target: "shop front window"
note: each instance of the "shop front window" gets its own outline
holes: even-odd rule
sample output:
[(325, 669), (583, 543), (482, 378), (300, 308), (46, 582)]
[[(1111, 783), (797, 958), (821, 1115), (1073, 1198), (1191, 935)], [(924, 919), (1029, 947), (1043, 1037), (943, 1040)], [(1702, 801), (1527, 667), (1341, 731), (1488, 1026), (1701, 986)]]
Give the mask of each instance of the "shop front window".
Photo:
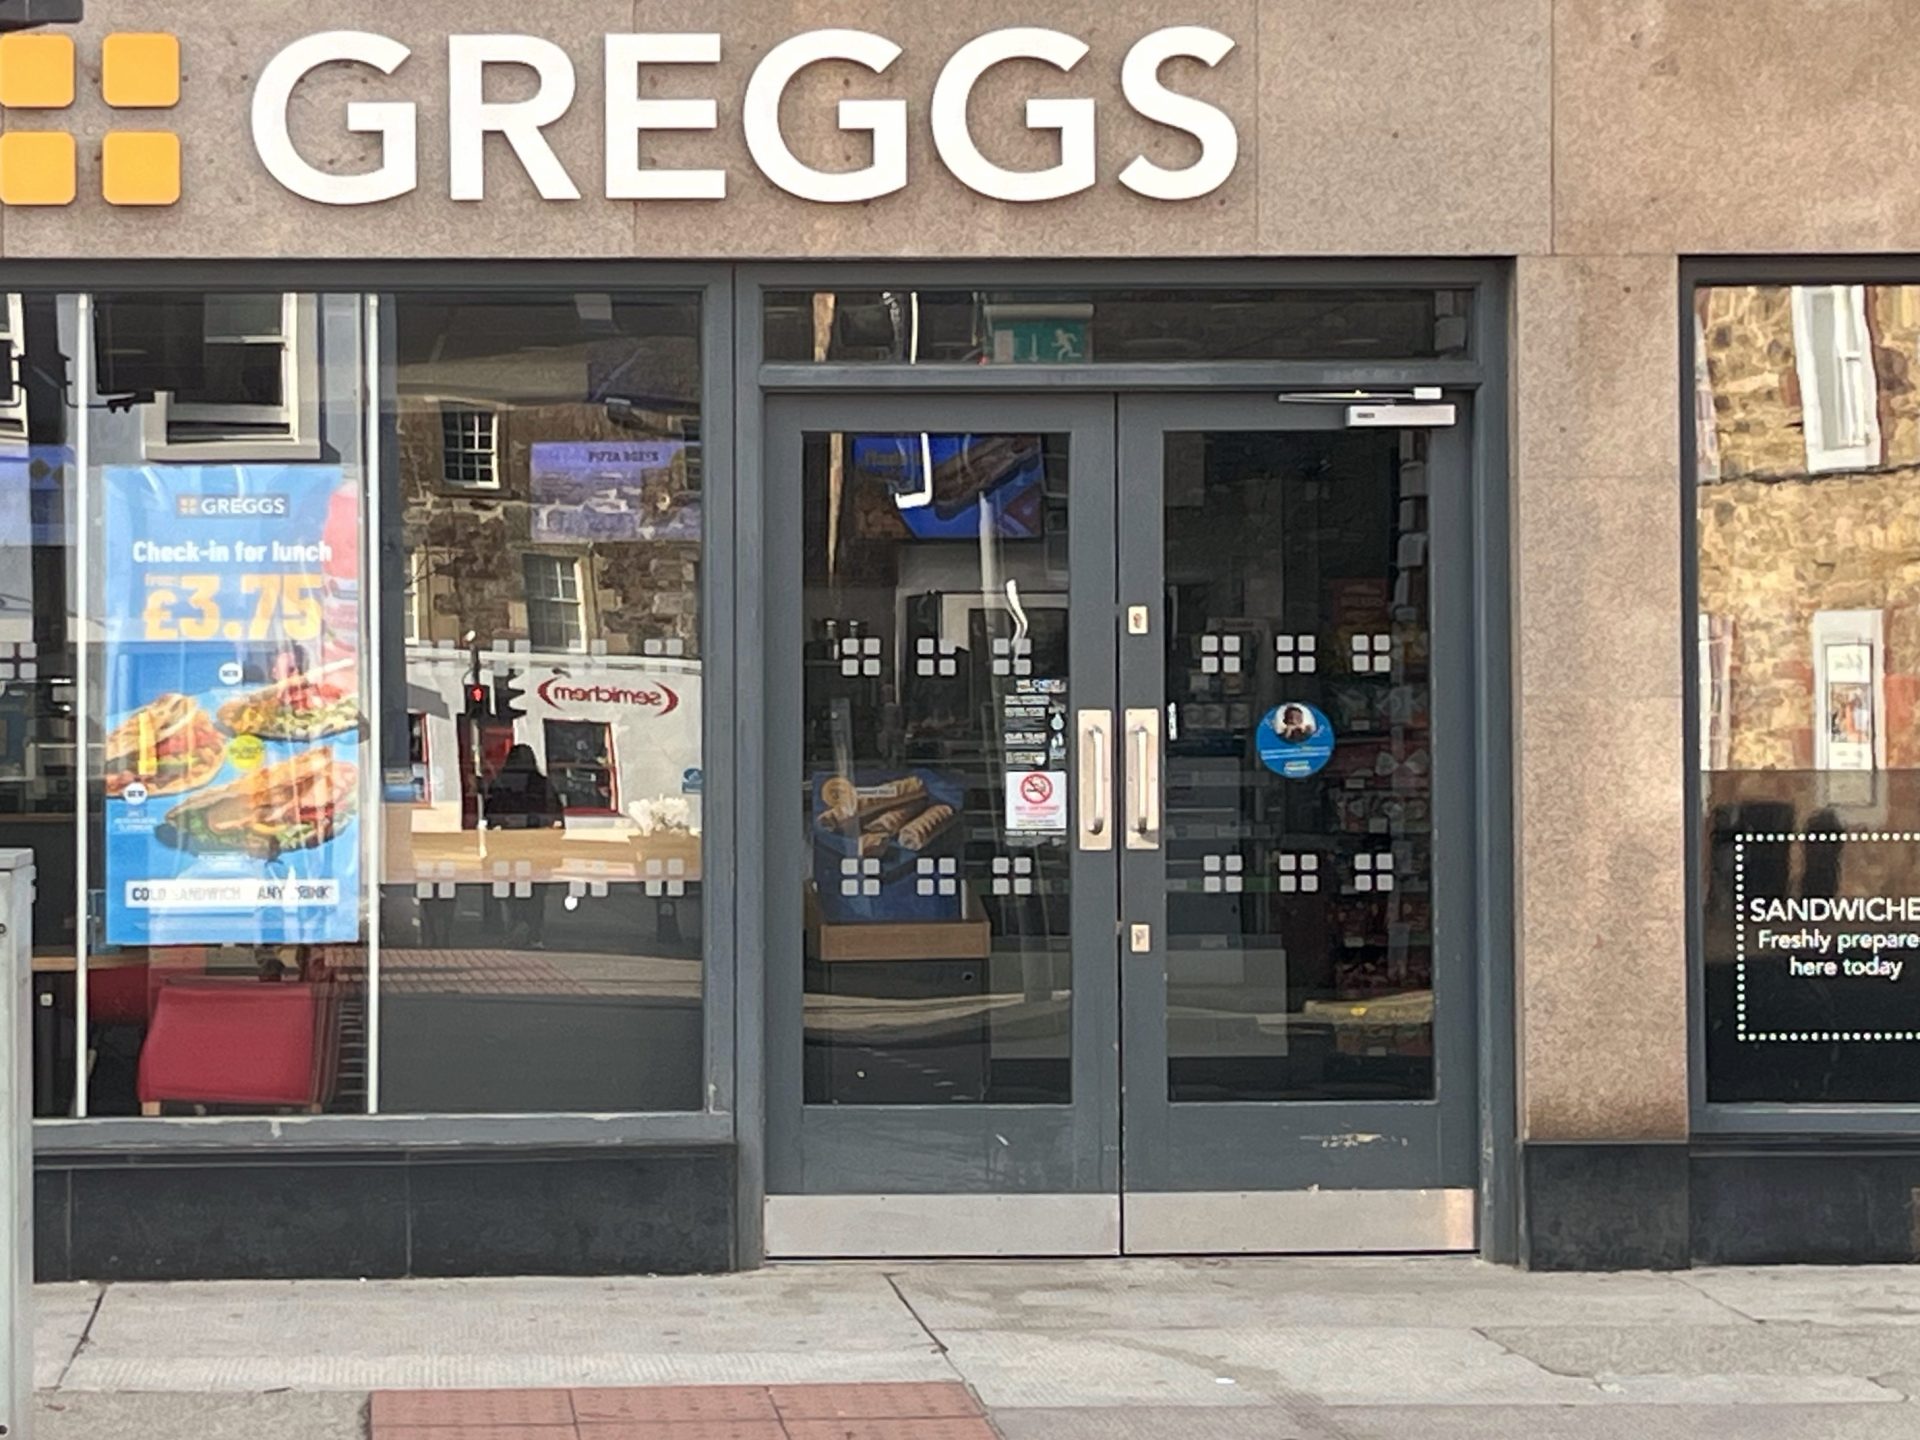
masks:
[(1710, 286), (1695, 295), (1711, 437), (1715, 468), (1697, 474), (1697, 717), (1703, 810), (1702, 884), (1707, 1097), (1711, 1102), (1920, 1103), (1920, 571), (1912, 562), (1920, 537), (1920, 285)]
[(34, 936), (36, 1113), (47, 1116), (603, 1112), (697, 1109), (704, 1103), (699, 299), (695, 295), (193, 292), (157, 290), (7, 298), (0, 320), (0, 481), (0, 579), (0, 844), (32, 848), (40, 871)]
[(382, 296), (398, 359), (384, 394), (399, 467), (386, 481), (398, 554), (386, 567), (415, 593), (413, 639), (393, 638), (382, 692), (392, 720), (382, 729), (397, 791), (386, 806), (381, 906), (381, 1109), (406, 1113), (698, 1109), (702, 1103), (702, 695), (699, 303), (693, 298), (560, 293)]
[(93, 542), (80, 580), (85, 689), (80, 708), (88, 739), (85, 828), (88, 892), (78, 1013), (85, 1026), (85, 1114), (350, 1113), (369, 1108), (367, 890), (369, 796), (378, 758), (369, 743), (370, 650), (362, 552), (369, 478), (363, 384), (365, 308), (358, 295), (127, 293), (82, 297), (68, 373), (92, 374), (85, 470), (76, 490)]

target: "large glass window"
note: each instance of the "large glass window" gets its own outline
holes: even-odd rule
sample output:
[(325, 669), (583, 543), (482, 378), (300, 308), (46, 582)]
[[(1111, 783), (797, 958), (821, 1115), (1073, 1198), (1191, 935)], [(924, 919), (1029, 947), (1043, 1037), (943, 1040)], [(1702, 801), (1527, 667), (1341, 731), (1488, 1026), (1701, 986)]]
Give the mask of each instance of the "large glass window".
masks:
[(32, 847), (40, 868), (35, 927), (35, 1102), (41, 1115), (637, 1111), (703, 1105), (700, 307), (697, 296), (558, 292), (351, 294), (149, 290), (7, 299), (0, 326), (0, 844)]
[(384, 387), (394, 463), (385, 573), (407, 589), (412, 638), (393, 627), (385, 666), (383, 746), (391, 776), (382, 873), (380, 1108), (393, 1111), (472, 1112), (687, 1109), (702, 1105), (702, 692), (699, 306), (696, 297), (547, 293), (382, 296), (395, 354)]
[(73, 494), (90, 530), (78, 601), (85, 647), (78, 708), (87, 737), (85, 982), (74, 999), (83, 1034), (84, 1111), (90, 1115), (363, 1112), (370, 1106), (367, 904), (370, 802), (378, 761), (369, 744), (370, 640), (362, 579), (367, 493), (364, 302), (353, 294), (123, 292), (76, 298), (73, 342), (55, 363), (73, 380), (87, 379), (85, 461)]
[(1704, 459), (1697, 478), (1698, 581), (1695, 665), (1703, 822), (1702, 878), (1708, 1099), (1719, 1102), (1920, 1102), (1920, 564), (1920, 285), (1711, 286), (1696, 293)]

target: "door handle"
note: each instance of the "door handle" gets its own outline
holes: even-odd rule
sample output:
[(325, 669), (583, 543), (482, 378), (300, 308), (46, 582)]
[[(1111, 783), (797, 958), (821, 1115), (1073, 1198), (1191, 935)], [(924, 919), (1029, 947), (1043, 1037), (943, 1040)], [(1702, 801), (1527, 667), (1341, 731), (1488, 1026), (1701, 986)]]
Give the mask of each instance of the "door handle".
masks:
[(1127, 769), (1126, 794), (1128, 816), (1126, 842), (1127, 848), (1137, 850), (1157, 850), (1160, 838), (1160, 716), (1157, 708), (1127, 709), (1125, 717), (1129, 753)]
[(1080, 818), (1080, 846), (1085, 851), (1106, 851), (1112, 848), (1112, 763), (1108, 748), (1113, 712), (1101, 709), (1079, 712)]

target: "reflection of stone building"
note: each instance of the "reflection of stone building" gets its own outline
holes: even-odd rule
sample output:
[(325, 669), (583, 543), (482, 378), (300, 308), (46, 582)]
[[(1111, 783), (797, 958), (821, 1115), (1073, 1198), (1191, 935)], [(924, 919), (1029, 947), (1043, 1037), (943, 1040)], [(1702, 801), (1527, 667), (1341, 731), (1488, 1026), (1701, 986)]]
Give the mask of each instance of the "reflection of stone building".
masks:
[(1741, 771), (1816, 768), (1817, 638), (1824, 615), (1879, 612), (1877, 720), (1886, 768), (1920, 767), (1920, 732), (1913, 723), (1920, 696), (1920, 287), (1747, 287), (1703, 289), (1698, 302), (1706, 388), (1699, 413), (1713, 416), (1713, 433), (1700, 448), (1718, 464), (1704, 463), (1699, 495), (1702, 716), (1704, 742), (1722, 741), (1714, 765)]
[[(601, 641), (610, 653), (638, 653), (671, 645), (679, 653), (699, 653), (700, 505), (698, 345), (693, 334), (638, 335), (610, 329), (602, 339), (581, 339), (571, 309), (559, 320), (539, 306), (497, 304), (448, 306), (400, 337), (397, 428), (403, 526), (409, 566), (409, 633), (422, 641), (460, 644), (469, 631), (483, 647), (531, 638), (537, 649), (590, 648)], [(634, 473), (613, 500), (623, 513), (595, 539), (581, 538), (581, 527), (535, 521), (550, 496), (537, 492), (533, 447), (599, 444), (616, 447), (660, 442), (663, 464)]]

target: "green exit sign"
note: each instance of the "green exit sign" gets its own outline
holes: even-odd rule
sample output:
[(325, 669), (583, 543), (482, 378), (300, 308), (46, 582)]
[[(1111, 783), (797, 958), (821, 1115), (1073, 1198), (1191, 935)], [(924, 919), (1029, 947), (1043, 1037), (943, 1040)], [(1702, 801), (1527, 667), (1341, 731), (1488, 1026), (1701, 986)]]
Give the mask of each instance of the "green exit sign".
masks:
[(986, 307), (990, 340), (989, 357), (993, 364), (1083, 364), (1091, 362), (1090, 328), (1093, 306), (1086, 304), (994, 304)]

